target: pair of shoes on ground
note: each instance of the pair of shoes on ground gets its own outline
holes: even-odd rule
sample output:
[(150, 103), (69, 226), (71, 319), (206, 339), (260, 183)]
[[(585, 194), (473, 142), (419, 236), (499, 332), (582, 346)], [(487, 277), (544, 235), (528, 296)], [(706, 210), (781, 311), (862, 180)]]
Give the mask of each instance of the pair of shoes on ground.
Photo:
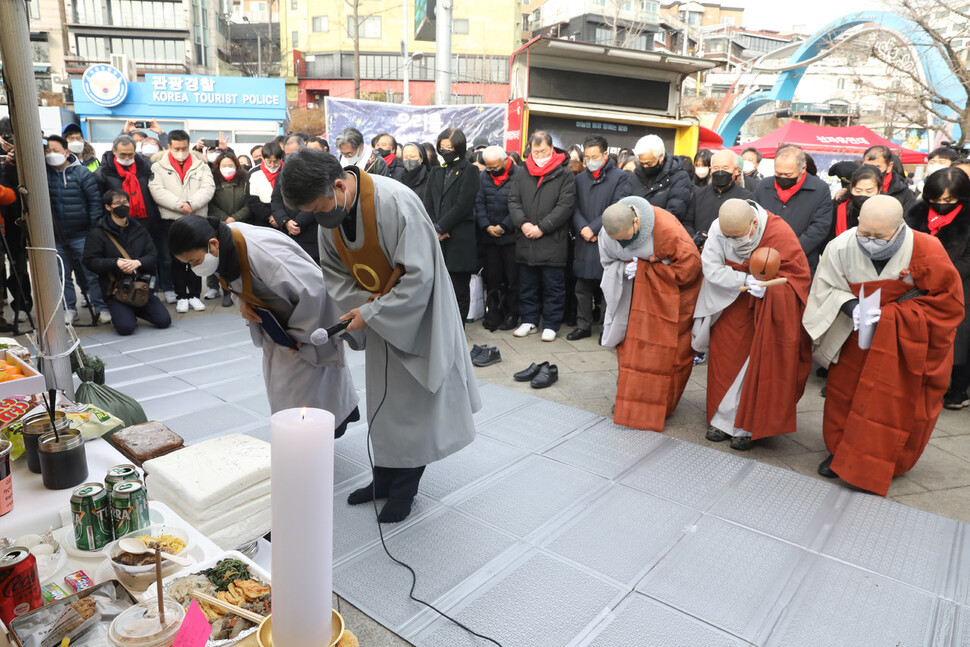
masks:
[(586, 338), (591, 337), (592, 334), (590, 329), (583, 328), (577, 327), (566, 336), (566, 339), (570, 341), (574, 341)]
[[(530, 323), (523, 323), (513, 332), (513, 336), (521, 338), (529, 335), (538, 332), (538, 326)], [(557, 335), (557, 331), (549, 328), (546, 328), (542, 330), (541, 339), (544, 342), (551, 342), (555, 340)]]
[(751, 436), (732, 436), (713, 426), (709, 426), (705, 436), (708, 441), (715, 442), (722, 442), (729, 439), (731, 448), (737, 451), (747, 451), (751, 449), (753, 442)]
[(558, 381), (558, 366), (545, 361), (539, 364), (533, 363), (527, 368), (514, 374), (514, 379), (520, 382), (524, 382), (528, 381), (533, 388), (546, 388)]
[[(388, 499), (378, 516), (379, 523), (397, 523), (405, 520), (410, 514), (413, 503), (413, 499), (388, 498), (388, 492), (377, 492), (377, 499)], [(375, 495), (373, 482), (349, 494), (347, 501), (351, 505), (358, 505), (374, 501)]]
[(498, 347), (482, 344), (480, 345), (474, 345), (470, 353), (473, 365), (477, 367), (484, 367), (501, 362), (502, 358)]
[(184, 313), (188, 312), (189, 308), (196, 311), (204, 311), (206, 308), (205, 304), (197, 297), (193, 297), (188, 299), (177, 299), (176, 312), (179, 313)]
[(943, 405), (946, 409), (957, 410), (970, 406), (970, 397), (966, 391), (960, 392), (959, 393), (947, 390), (943, 398)]

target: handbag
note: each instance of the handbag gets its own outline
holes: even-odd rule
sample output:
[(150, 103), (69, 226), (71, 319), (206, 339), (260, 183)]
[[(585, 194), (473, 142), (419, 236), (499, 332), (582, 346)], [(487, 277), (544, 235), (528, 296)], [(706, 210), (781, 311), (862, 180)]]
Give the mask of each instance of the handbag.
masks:
[[(113, 284), (110, 295), (119, 302), (134, 308), (144, 307), (148, 302), (152, 287), (153, 277), (145, 274), (125, 275), (120, 279), (115, 279), (112, 273)], [(131, 260), (130, 256), (110, 232), (105, 231), (107, 236), (126, 260)]]

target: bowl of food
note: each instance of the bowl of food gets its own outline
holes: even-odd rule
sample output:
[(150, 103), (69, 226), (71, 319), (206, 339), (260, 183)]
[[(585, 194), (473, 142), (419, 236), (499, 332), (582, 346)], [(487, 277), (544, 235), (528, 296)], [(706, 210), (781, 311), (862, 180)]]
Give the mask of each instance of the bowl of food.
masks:
[[(160, 524), (156, 524), (132, 532), (117, 539), (105, 548), (104, 552), (117, 578), (125, 587), (134, 592), (143, 592), (156, 580), (154, 548), (159, 547), (162, 552), (182, 557), (188, 557), (187, 553), (194, 546), (194, 542), (188, 532), (182, 529)], [(150, 550), (146, 553), (136, 554), (123, 550), (119, 544), (123, 539), (138, 539)], [(162, 578), (166, 577), (186, 568), (162, 557)]]
[(37, 566), (39, 579), (42, 584), (47, 582), (66, 564), (67, 558), (66, 552), (54, 538), (51, 530), (43, 535), (35, 534), (23, 535), (11, 541), (5, 538), (0, 538), (0, 548), (5, 548), (13, 545), (26, 547), (35, 558)]

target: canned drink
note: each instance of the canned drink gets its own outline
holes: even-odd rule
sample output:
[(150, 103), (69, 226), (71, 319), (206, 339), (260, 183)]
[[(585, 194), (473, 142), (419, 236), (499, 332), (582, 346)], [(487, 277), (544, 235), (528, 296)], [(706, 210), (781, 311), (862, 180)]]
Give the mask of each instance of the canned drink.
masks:
[(25, 546), (14, 546), (0, 552), (0, 621), (7, 626), (14, 619), (42, 606), (44, 602), (35, 558)]
[(75, 542), (79, 550), (93, 551), (102, 549), (113, 540), (113, 526), (108, 494), (107, 490), (99, 483), (86, 483), (76, 488), (73, 492), (70, 500), (74, 531)]
[(104, 481), (105, 487), (108, 493), (111, 492), (115, 484), (124, 481), (132, 480), (141, 482), (136, 466), (129, 464), (115, 465), (107, 471)]
[(111, 509), (114, 533), (115, 538), (120, 538), (133, 531), (150, 526), (149, 509), (146, 490), (141, 482), (135, 481), (124, 481), (115, 485), (110, 495)]

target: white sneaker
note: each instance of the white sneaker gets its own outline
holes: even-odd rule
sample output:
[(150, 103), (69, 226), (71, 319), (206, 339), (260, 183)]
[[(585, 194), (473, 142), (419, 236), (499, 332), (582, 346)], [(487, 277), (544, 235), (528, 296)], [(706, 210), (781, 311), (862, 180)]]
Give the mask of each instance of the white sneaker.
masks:
[(28, 321), (28, 316), (27, 312), (23, 311), (18, 311), (15, 318), (15, 322), (19, 323)]
[(184, 313), (188, 312), (189, 306), (189, 300), (185, 299), (177, 299), (176, 312), (179, 313)]
[(77, 319), (78, 315), (77, 310), (65, 310), (65, 323), (69, 325), (73, 323)]
[(97, 320), (98, 324), (110, 324), (112, 320), (111, 313), (106, 310), (99, 313)]
[(218, 289), (214, 288), (208, 289), (203, 298), (206, 300), (214, 299), (218, 297), (220, 293)]
[(78, 305), (83, 308), (84, 308), (88, 307), (89, 303), (88, 298), (82, 293), (80, 296), (78, 301), (79, 301)]
[(546, 342), (551, 342), (555, 340), (557, 335), (557, 332), (551, 329), (544, 329), (541, 335), (541, 341)]
[(523, 323), (513, 332), (513, 336), (518, 337), (525, 337), (530, 334), (537, 332), (538, 329), (536, 325), (528, 323)]
[(175, 292), (170, 290), (164, 292), (164, 296), (166, 303), (170, 304), (174, 304), (178, 300)]
[(196, 311), (204, 311), (206, 308), (205, 304), (197, 297), (193, 297), (188, 300), (189, 307)]

